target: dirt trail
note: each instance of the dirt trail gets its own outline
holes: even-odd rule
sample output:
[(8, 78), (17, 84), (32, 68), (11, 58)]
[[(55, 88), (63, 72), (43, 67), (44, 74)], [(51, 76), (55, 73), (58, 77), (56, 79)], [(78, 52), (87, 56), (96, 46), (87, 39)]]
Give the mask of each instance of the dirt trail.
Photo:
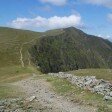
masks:
[[(23, 55), (22, 51), (24, 46), (33, 42), (37, 40), (37, 38), (35, 39), (33, 39), (30, 41), (22, 43), (22, 46), (21, 44), (19, 52), (20, 54), (20, 58), (21, 66), (24, 67), (25, 66), (23, 58), (24, 58)], [(43, 35), (41, 36), (37, 37), (40, 38), (45, 36), (47, 35)], [(28, 54), (29, 56), (29, 53)], [(28, 58), (28, 60), (29, 60), (29, 59)]]
[[(75, 104), (67, 100), (61, 96), (58, 95), (52, 91), (51, 86), (45, 79), (39, 79), (35, 80), (34, 77), (31, 77), (29, 78), (15, 83), (13, 84), (19, 87), (21, 87), (22, 90), (26, 93), (26, 97), (29, 98), (33, 96), (37, 97), (36, 98), (34, 101), (35, 103), (37, 102), (42, 105), (42, 106), (46, 108), (46, 111), (45, 110), (43, 111), (41, 110), (41, 112), (92, 112), (96, 112), (97, 111), (93, 108), (81, 106), (77, 104)], [(38, 108), (37, 111), (37, 112), (40, 112), (40, 111), (38, 111)]]

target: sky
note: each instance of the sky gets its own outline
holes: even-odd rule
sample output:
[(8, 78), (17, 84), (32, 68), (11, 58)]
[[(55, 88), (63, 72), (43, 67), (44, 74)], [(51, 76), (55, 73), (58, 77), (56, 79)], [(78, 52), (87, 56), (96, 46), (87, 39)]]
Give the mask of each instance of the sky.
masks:
[(70, 27), (72, 26), (80, 29), (89, 34), (93, 35), (100, 36), (107, 39), (112, 39), (112, 0), (0, 0), (0, 26), (10, 27), (20, 29), (25, 29), (37, 31), (44, 31), (53, 29)]

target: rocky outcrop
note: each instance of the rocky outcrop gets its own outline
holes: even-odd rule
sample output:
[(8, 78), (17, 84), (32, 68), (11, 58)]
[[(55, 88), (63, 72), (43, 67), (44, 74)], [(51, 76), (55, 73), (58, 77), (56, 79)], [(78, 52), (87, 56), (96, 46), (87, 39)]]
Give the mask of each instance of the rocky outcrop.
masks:
[(72, 74), (68, 74), (63, 72), (58, 72), (60, 73), (48, 73), (48, 75), (57, 77), (66, 79), (71, 83), (74, 85), (76, 85), (81, 88), (88, 90), (90, 90), (92, 92), (97, 93), (103, 95), (105, 100), (112, 100), (112, 84), (108, 81), (106, 81), (102, 79), (98, 80), (98, 78), (97, 80), (95, 76), (76, 76)]

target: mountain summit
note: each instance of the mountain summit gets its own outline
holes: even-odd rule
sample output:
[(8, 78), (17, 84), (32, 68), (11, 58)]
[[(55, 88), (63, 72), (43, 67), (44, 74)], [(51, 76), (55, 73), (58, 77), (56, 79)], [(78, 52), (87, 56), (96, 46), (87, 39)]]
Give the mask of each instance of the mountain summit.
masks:
[[(58, 34), (59, 35), (45, 36), (43, 37), (38, 39), (37, 43), (30, 49), (31, 56), (33, 57), (32, 60), (36, 65), (40, 67), (41, 71), (46, 72), (44, 73), (53, 72), (66, 71), (71, 70), (89, 68), (112, 68), (112, 43), (109, 41), (95, 36), (89, 35), (80, 30), (77, 29), (73, 27), (71, 27), (63, 29), (63, 32)], [(62, 32), (62, 29), (61, 30)]]

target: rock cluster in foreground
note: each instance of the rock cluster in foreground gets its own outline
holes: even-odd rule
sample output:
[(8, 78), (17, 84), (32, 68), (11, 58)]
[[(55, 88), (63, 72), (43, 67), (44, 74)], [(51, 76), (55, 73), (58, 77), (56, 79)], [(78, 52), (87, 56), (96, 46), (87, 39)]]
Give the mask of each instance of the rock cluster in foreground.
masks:
[(71, 74), (63, 73), (65, 72), (60, 72), (58, 73), (48, 73), (48, 75), (57, 77), (66, 79), (71, 83), (74, 85), (76, 85), (81, 88), (89, 90), (92, 92), (97, 93), (103, 95), (105, 100), (112, 100), (112, 83), (111, 83), (108, 81), (101, 79), (99, 80), (95, 78), (97, 77), (93, 76), (76, 76)]
[(12, 98), (4, 99), (0, 100), (0, 112), (37, 112), (32, 106), (31, 104), (33, 101), (34, 100), (37, 98), (34, 96), (32, 96), (25, 99), (21, 98)]

